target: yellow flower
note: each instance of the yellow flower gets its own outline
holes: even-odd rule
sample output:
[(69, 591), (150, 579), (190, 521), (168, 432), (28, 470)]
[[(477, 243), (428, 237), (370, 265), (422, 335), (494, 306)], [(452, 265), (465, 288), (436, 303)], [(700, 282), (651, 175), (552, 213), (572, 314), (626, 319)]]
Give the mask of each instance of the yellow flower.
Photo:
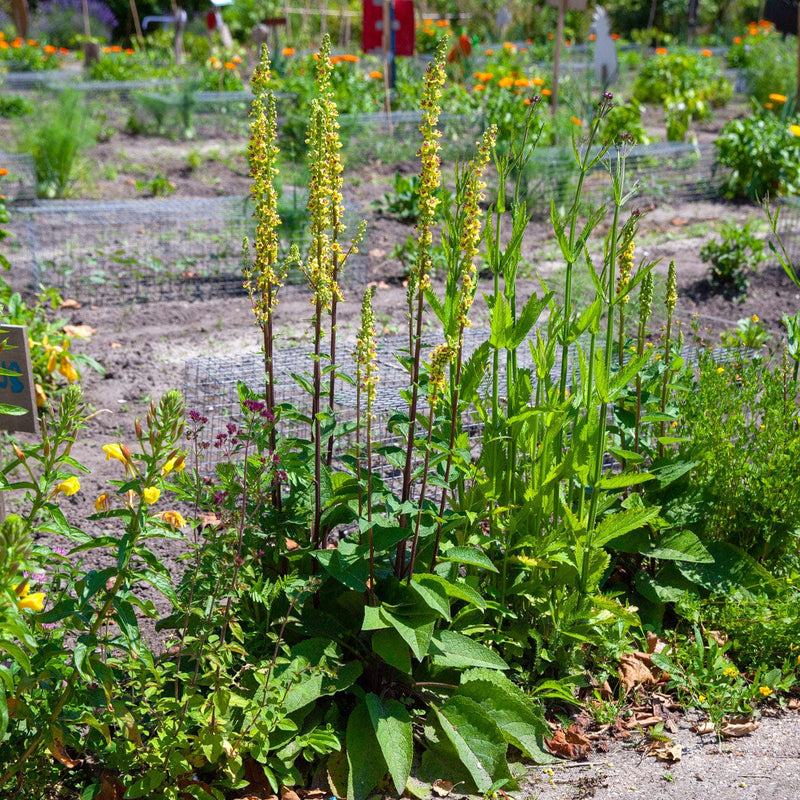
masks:
[(36, 404), (37, 408), (42, 408), (46, 405), (47, 401), (47, 397), (41, 384), (36, 383), (34, 387), (35, 391), (35, 396)]
[(701, 695), (698, 696), (698, 702), (702, 703), (705, 702), (706, 698), (706, 696), (701, 694)]
[(166, 475), (173, 471), (178, 472), (182, 471), (185, 467), (185, 462), (184, 455), (180, 455), (169, 459), (165, 462), (161, 470), (161, 475)]
[(738, 671), (736, 667), (732, 665), (723, 670), (723, 675), (730, 677), (734, 677), (738, 675)]
[(796, 137), (800, 137), (800, 125), (795, 124), (790, 126), (790, 133)]
[(770, 696), (773, 692), (773, 690), (769, 687), (765, 686), (761, 686), (758, 690), (760, 695), (761, 694), (764, 698)]
[(62, 493), (68, 496), (75, 495), (80, 489), (80, 484), (79, 479), (75, 476), (71, 476), (57, 485), (55, 489), (55, 494)]
[(151, 505), (157, 502), (160, 496), (160, 491), (157, 487), (151, 486), (145, 488), (142, 493), (142, 498), (146, 504)]
[(106, 454), (106, 460), (116, 459), (126, 464), (127, 466), (128, 460), (120, 444), (108, 444), (103, 446), (103, 450)]
[(764, 105), (764, 107), (768, 110), (772, 110), (774, 107), (773, 103), (769, 102), (765, 102)]
[(717, 373), (720, 374), (724, 373), (725, 370), (724, 367), (718, 367), (717, 369)]
[(184, 527), (187, 523), (181, 513), (176, 510), (168, 510), (160, 512), (154, 516), (170, 525), (170, 527), (177, 529)]
[(751, 322), (753, 323), (757, 323), (759, 322), (759, 318), (757, 314), (753, 314), (750, 319)]
[(108, 493), (102, 493), (96, 498), (94, 505), (95, 510), (99, 512), (108, 511), (110, 510), (110, 499)]
[(42, 592), (33, 593), (29, 593), (29, 586), (27, 582), (20, 588), (20, 585), (13, 587), (18, 597), (17, 604), (20, 609), (27, 609), (39, 612), (42, 610), (46, 595)]
[(786, 96), (778, 93), (771, 93), (769, 96), (769, 100), (775, 103), (782, 103), (780, 104), (786, 103), (787, 99)]
[(62, 354), (59, 365), (59, 373), (66, 377), (69, 382), (77, 380), (79, 376), (68, 356)]

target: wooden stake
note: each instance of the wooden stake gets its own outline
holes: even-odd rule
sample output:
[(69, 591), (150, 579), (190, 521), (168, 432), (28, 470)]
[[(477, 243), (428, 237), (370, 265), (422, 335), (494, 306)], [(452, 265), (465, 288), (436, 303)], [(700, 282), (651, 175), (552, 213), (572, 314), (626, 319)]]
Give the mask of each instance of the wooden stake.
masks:
[(554, 118), (557, 112), (558, 102), (559, 75), (562, 43), (564, 33), (566, 9), (568, 0), (560, 0), (558, 7), (558, 16), (553, 68), (553, 78), (551, 102), (551, 114)]

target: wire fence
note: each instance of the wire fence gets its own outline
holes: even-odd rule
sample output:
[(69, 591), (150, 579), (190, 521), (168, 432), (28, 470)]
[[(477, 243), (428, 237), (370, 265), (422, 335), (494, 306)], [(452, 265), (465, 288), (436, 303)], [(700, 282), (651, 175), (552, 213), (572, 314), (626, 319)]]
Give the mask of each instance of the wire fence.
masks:
[[(15, 217), (23, 223), (18, 236), (21, 248), (14, 258), (16, 267), (29, 269), (33, 286), (57, 289), (63, 295), (86, 301), (108, 304), (176, 299), (194, 299), (243, 294), (243, 237), (255, 240), (251, 199), (243, 197), (218, 198), (158, 199), (114, 201), (51, 201), (15, 209)], [(305, 193), (288, 191), (282, 195), (294, 203), (282, 213), (282, 250), (287, 254), (290, 244), (297, 244), (302, 253), (308, 242)], [(366, 282), (366, 261), (354, 256), (343, 278), (346, 286), (363, 286)], [(298, 268), (292, 268), (286, 280), (287, 289), (305, 290), (305, 279)], [(359, 219), (350, 209), (345, 216), (349, 231), (355, 231)]]

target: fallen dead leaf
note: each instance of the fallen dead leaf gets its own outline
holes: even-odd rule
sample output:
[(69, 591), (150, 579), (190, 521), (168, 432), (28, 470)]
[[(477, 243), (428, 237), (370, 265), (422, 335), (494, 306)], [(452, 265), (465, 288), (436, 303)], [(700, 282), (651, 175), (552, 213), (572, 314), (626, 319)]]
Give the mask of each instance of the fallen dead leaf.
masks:
[(723, 737), (730, 738), (736, 738), (748, 735), (754, 731), (759, 727), (759, 723), (752, 720), (746, 721), (734, 721), (728, 722), (721, 728), (720, 733)]
[(548, 750), (552, 755), (569, 760), (575, 760), (587, 758), (591, 752), (591, 746), (586, 739), (585, 744), (569, 740), (566, 732), (560, 729), (556, 731), (552, 739), (543, 739)]
[(280, 794), (281, 800), (300, 800), (299, 796), (294, 790), (287, 787), (281, 787)]
[(720, 647), (725, 645), (728, 640), (727, 634), (714, 630), (707, 630), (706, 634), (714, 640)]
[(65, 334), (69, 336), (88, 339), (96, 333), (97, 333), (96, 329), (88, 325), (84, 324), (79, 325), (65, 324), (62, 329)]
[(584, 729), (580, 724), (576, 722), (571, 725), (567, 730), (566, 734), (566, 738), (569, 743), (588, 747), (591, 751), (591, 745)]
[(59, 306), (59, 310), (70, 309), (74, 309), (76, 310), (82, 307), (78, 300), (71, 298), (63, 300)]
[(680, 761), (682, 757), (682, 745), (678, 742), (670, 742), (666, 743), (662, 743), (657, 747), (653, 748), (648, 754), (656, 757), (658, 761), (676, 762)]
[(681, 218), (677, 217), (670, 221), (673, 226), (684, 226), (688, 225), (688, 220)]
[(369, 251), (368, 255), (372, 258), (381, 259), (386, 257), (387, 253), (386, 251), (382, 249), (375, 248), (370, 250)]
[(715, 732), (714, 725), (708, 720), (703, 722), (696, 725), (692, 726), (692, 730), (698, 735), (706, 735)]
[(325, 790), (317, 788), (318, 789), (302, 790), (298, 790), (298, 794), (305, 800), (321, 800), (319, 799), (324, 798), (329, 795)]
[(452, 782), (440, 779), (436, 779), (432, 785), (432, 792), (435, 797), (446, 797), (452, 792), (454, 785)]
[(119, 779), (113, 775), (105, 773), (101, 775), (100, 791), (94, 800), (123, 800), (125, 793), (125, 787)]
[(664, 721), (662, 717), (651, 714), (635, 714), (626, 724), (627, 728), (631, 729), (639, 727), (648, 727), (660, 724)]
[(648, 652), (650, 655), (654, 654), (660, 654), (669, 648), (669, 643), (665, 640), (652, 632), (648, 631), (646, 634), (646, 638), (648, 647)]
[(110, 346), (111, 349), (121, 348), (122, 344), (118, 342), (111, 342), (109, 346)]
[(218, 516), (212, 512), (208, 512), (206, 513), (202, 513), (198, 515), (199, 526), (201, 531), (208, 527), (216, 527), (220, 524), (220, 520)]
[(651, 670), (652, 662), (649, 654), (636, 652), (623, 654), (620, 660), (618, 671), (620, 682), (625, 694), (629, 693), (636, 685), (648, 686), (655, 685), (657, 682)]
[(787, 709), (791, 710), (795, 710), (800, 709), (800, 699), (796, 698), (790, 698), (787, 703)]

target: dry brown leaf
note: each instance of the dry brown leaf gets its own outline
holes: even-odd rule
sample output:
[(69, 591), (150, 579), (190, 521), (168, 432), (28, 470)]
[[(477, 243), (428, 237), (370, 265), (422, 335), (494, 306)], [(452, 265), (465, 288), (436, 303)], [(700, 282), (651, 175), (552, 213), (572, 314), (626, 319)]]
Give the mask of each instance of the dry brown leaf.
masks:
[(82, 764), (82, 759), (74, 759), (70, 756), (63, 743), (63, 741), (59, 733), (56, 733), (53, 738), (48, 744), (48, 749), (55, 759), (70, 770)]
[(669, 643), (665, 640), (652, 632), (648, 631), (646, 634), (647, 645), (649, 654), (660, 654), (669, 648)]
[(302, 790), (298, 790), (298, 795), (299, 793), (304, 800), (319, 800), (328, 796), (328, 792), (322, 789), (316, 788), (318, 789)]
[(706, 634), (710, 637), (721, 647), (727, 643), (728, 639), (727, 634), (719, 631), (713, 630), (706, 630)]
[(661, 743), (659, 746), (652, 749), (649, 754), (655, 756), (659, 761), (676, 762), (680, 761), (682, 756), (682, 745), (678, 742)]
[(446, 797), (452, 792), (454, 785), (452, 782), (441, 779), (436, 779), (432, 785), (432, 792), (435, 797)]
[(72, 309), (78, 310), (82, 307), (78, 300), (71, 298), (63, 300), (59, 306), (59, 310)]
[(112, 349), (122, 348), (122, 344), (118, 342), (111, 342), (109, 346)]
[(707, 720), (703, 722), (696, 725), (692, 726), (692, 730), (698, 735), (706, 735), (715, 732), (715, 728), (711, 722)]
[(208, 512), (206, 513), (202, 513), (198, 515), (199, 526), (201, 531), (208, 527), (216, 527), (220, 524), (220, 520), (218, 516), (212, 512)]
[(791, 710), (795, 710), (800, 709), (800, 699), (796, 698), (790, 698), (787, 703), (787, 709)]
[(382, 249), (372, 248), (368, 253), (371, 258), (381, 259), (386, 257), (387, 251)]
[(294, 790), (284, 786), (280, 790), (280, 794), (281, 800), (300, 800), (299, 796)]
[[(654, 685), (656, 681), (650, 668), (652, 664), (649, 654), (636, 652), (623, 654), (620, 660), (618, 671), (620, 682), (625, 694), (629, 693), (636, 685)], [(649, 660), (650, 664), (646, 663)]]
[(552, 739), (543, 739), (548, 750), (552, 755), (569, 760), (575, 760), (587, 758), (591, 751), (591, 747), (587, 739), (586, 744), (568, 741), (566, 733), (562, 730), (557, 730)]
[(83, 324), (79, 325), (65, 324), (62, 329), (67, 336), (90, 339), (97, 331), (93, 327)]
[(589, 740), (583, 727), (576, 722), (569, 727), (566, 732), (566, 738), (569, 743), (588, 747), (591, 751), (591, 745)]
[(752, 720), (747, 721), (737, 722), (732, 721), (725, 724), (720, 731), (721, 735), (728, 738), (736, 738), (748, 735), (757, 729), (760, 724)]
[(125, 787), (119, 779), (113, 775), (105, 773), (101, 775), (100, 791), (94, 800), (123, 800), (125, 793)]
[(285, 540), (286, 550), (291, 551), (297, 549), (300, 545), (292, 539), (287, 537)]
[(688, 220), (681, 218), (677, 217), (670, 221), (673, 226), (684, 226), (689, 225)]
[(662, 717), (651, 714), (635, 714), (626, 724), (627, 728), (631, 729), (639, 727), (648, 727), (660, 724), (664, 721)]

